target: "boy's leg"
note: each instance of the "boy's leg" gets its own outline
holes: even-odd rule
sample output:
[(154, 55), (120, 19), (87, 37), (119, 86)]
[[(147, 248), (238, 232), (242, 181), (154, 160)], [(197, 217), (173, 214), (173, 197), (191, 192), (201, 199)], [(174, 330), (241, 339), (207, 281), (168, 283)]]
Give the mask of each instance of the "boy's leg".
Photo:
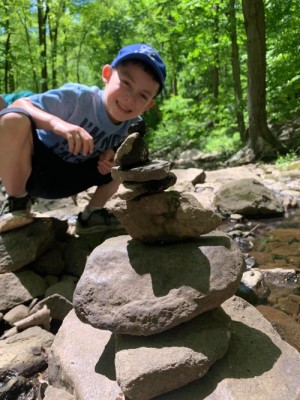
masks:
[(27, 194), (26, 189), (26, 182), (31, 172), (31, 160), (33, 148), (32, 133), (31, 124), (28, 118), (22, 114), (12, 112), (0, 115), (0, 176), (8, 197), (4, 203), (0, 215), (0, 233), (23, 226), (33, 221), (30, 211), (31, 203), (30, 198)]
[(113, 195), (117, 190), (120, 183), (113, 180), (111, 182), (102, 185), (97, 188), (90, 201), (82, 213), (79, 213), (78, 218), (76, 225), (76, 234), (83, 234), (94, 233), (108, 230), (123, 229), (120, 223), (113, 214), (104, 208), (106, 203)]
[(117, 191), (120, 184), (119, 182), (112, 180), (112, 181), (104, 185), (97, 187), (97, 188), (91, 199), (88, 206), (92, 207), (103, 208), (106, 203), (116, 192)]
[(31, 124), (29, 120), (25, 115), (18, 113), (8, 113), (0, 116), (0, 175), (3, 184), (8, 195), (16, 197), (24, 195), (26, 192), (26, 183), (31, 171), (31, 162), (33, 147)]
[(29, 196), (24, 196), (28, 192), (30, 196), (46, 198), (63, 198), (76, 194), (92, 186), (99, 186), (93, 196), (87, 209), (80, 213), (78, 225), (82, 228), (80, 233), (92, 231), (102, 231), (108, 229), (115, 229), (120, 225), (113, 215), (102, 207), (117, 190), (119, 183), (112, 180), (110, 175), (100, 175), (97, 169), (98, 157), (81, 164), (73, 164), (62, 161), (42, 144), (37, 138), (35, 129), (29, 115), (21, 110), (6, 109), (0, 112), (0, 176), (9, 197), (2, 208), (0, 215), (0, 233), (17, 228), (32, 222), (29, 210), (31, 204)]

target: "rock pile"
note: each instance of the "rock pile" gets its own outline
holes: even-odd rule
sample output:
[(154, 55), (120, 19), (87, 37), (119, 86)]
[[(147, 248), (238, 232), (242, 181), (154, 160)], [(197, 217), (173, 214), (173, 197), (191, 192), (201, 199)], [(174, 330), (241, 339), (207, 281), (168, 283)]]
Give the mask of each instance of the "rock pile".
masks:
[[(244, 259), (238, 247), (225, 235), (215, 230), (221, 223), (220, 217), (212, 211), (204, 208), (192, 195), (165, 190), (175, 183), (175, 177), (170, 171), (170, 163), (161, 160), (150, 161), (145, 156), (138, 165), (134, 152), (138, 149), (139, 154), (146, 154), (141, 135), (133, 132), (116, 153), (116, 165), (111, 175), (122, 183), (121, 188), (109, 206), (129, 234), (109, 239), (94, 249), (87, 261), (84, 272), (77, 285), (73, 300), (74, 308), (79, 319), (97, 329), (108, 330), (116, 334), (115, 368), (117, 381), (125, 395), (132, 400), (146, 400), (178, 388), (205, 375), (210, 367), (227, 352), (230, 341), (230, 319), (220, 306), (226, 300), (234, 295), (239, 285), (244, 268)], [(126, 163), (124, 159), (135, 162)]]
[[(133, 153), (138, 146), (134, 145), (137, 140), (140, 148), (145, 147), (142, 136), (138, 133), (132, 133), (116, 153), (116, 161), (117, 167), (112, 168), (112, 175), (115, 180), (122, 182), (120, 189), (110, 206), (111, 210), (121, 222), (130, 236), (134, 239), (147, 243), (174, 242), (186, 239), (196, 238), (217, 228), (221, 223), (220, 217), (212, 211), (204, 209), (194, 196), (188, 193), (180, 193), (176, 191), (164, 191), (176, 183), (176, 175), (170, 171), (171, 164), (166, 161), (156, 160), (150, 161), (146, 158), (142, 159), (137, 167), (131, 167), (131, 163), (124, 162), (124, 159), (129, 159), (128, 154)], [(137, 164), (136, 157), (132, 156), (135, 161), (134, 165)], [(138, 153), (147, 154), (145, 150)], [(132, 145), (128, 146), (127, 140)]]
[[(49, 400), (121, 400), (130, 399), (183, 400), (218, 400), (226, 398), (240, 400), (249, 397), (266, 400), (299, 399), (300, 354), (281, 339), (268, 322), (246, 301), (234, 296), (243, 268), (242, 256), (233, 241), (216, 229), (221, 220), (211, 210), (207, 192), (201, 192), (200, 204), (184, 192), (178, 170), (170, 170), (169, 164), (164, 161), (151, 161), (141, 135), (132, 134), (117, 153), (118, 168), (113, 171), (114, 177), (122, 182), (120, 191), (111, 203), (111, 208), (122, 221), (129, 234), (120, 236), (120, 232), (83, 238), (67, 234), (68, 223), (56, 219), (59, 214), (76, 214), (80, 210), (66, 202), (65, 209), (48, 213), (38, 216), (31, 225), (0, 235), (0, 307), (3, 329), (12, 328), (5, 332), (0, 341), (0, 397), (15, 398), (19, 396)], [(184, 180), (188, 180), (190, 185), (210, 185), (210, 171), (184, 170)], [(229, 171), (217, 171), (223, 184), (225, 178), (234, 178), (234, 168)], [(79, 283), (74, 298), (77, 316), (72, 308), (73, 290), (85, 267), (85, 272)], [(49, 332), (49, 318), (53, 330), (58, 321), (63, 321), (56, 336)], [(47, 372), (50, 385), (43, 378)]]
[[(207, 172), (196, 168), (170, 171), (166, 161), (151, 161), (140, 136), (132, 135), (118, 153), (120, 166), (113, 172), (122, 183), (118, 196), (111, 203), (116, 212), (130, 210), (130, 218), (123, 215), (123, 221), (132, 234), (104, 242), (100, 258), (93, 252), (94, 271), (89, 288), (98, 299), (88, 311), (87, 323), (81, 322), (72, 309), (73, 290), (84, 269), (87, 257), (95, 247), (112, 236), (119, 236), (121, 231), (77, 237), (72, 234), (73, 219), (89, 200), (89, 193), (81, 193), (76, 204), (70, 199), (52, 202), (39, 199), (34, 205), (36, 216), (32, 224), (0, 235), (0, 317), (1, 323), (0, 360), (0, 397), (72, 400), (85, 400), (125, 400), (124, 392), (136, 394), (141, 399), (159, 392), (158, 400), (245, 399), (249, 396), (266, 400), (299, 399), (299, 355), (276, 334), (269, 323), (247, 301), (234, 297), (222, 302), (231, 292), (225, 289), (235, 282), (225, 274), (232, 260), (223, 261), (224, 247), (233, 252), (232, 241), (213, 230), (211, 207), (242, 214), (273, 209), (273, 202), (256, 202), (260, 192), (252, 199), (253, 207), (245, 202), (244, 186), (249, 190), (249, 180), (240, 178), (263, 178), (264, 184), (285, 199), (288, 207), (299, 203), (299, 164), (287, 175), (267, 166), (266, 172), (254, 165)], [(291, 237), (283, 230), (284, 243), (273, 251), (281, 257), (285, 254), (287, 266), (297, 266), (297, 227)], [(279, 276), (277, 267), (272, 278), (271, 269), (264, 272), (268, 288), (279, 281), (289, 293), (296, 285), (297, 273), (290, 270)], [(150, 168), (151, 163), (164, 169), (166, 178), (149, 179), (149, 172), (141, 178), (140, 172)], [(292, 316), (299, 302), (299, 296), (291, 295), (279, 306)], [(296, 347), (299, 326), (296, 321), (286, 340)], [(277, 309), (271, 320), (281, 336), (282, 317)], [(212, 198), (228, 180), (233, 184), (213, 203)], [(241, 223), (227, 234), (245, 250), (243, 242), (236, 240)], [(97, 279), (112, 289), (110, 293), (94, 284)], [(250, 238), (254, 231), (244, 222), (245, 238)], [(150, 228), (146, 235), (140, 226), (147, 217)], [(189, 225), (189, 218), (194, 215), (199, 222)], [(270, 312), (271, 307), (260, 306), (261, 313)], [(185, 194), (192, 193), (204, 207)], [(131, 176), (132, 172), (140, 176), (134, 182)], [(143, 380), (139, 386), (135, 383), (141, 375)], [(50, 346), (50, 366), (46, 370)], [(51, 384), (47, 390), (47, 372)], [(266, 188), (255, 185), (262, 193)], [(235, 205), (234, 210), (227, 210), (227, 206)], [(244, 278), (249, 271), (243, 274), (242, 285), (246, 283)], [(58, 335), (53, 336), (62, 322)], [(245, 186), (236, 185), (237, 179)], [(97, 313), (97, 303), (101, 312)], [(258, 293), (262, 288), (259, 282)]]
[[(68, 387), (78, 378), (78, 368), (72, 366), (73, 354), (69, 346), (60, 352), (69, 340), (68, 330), (88, 325), (88, 329), (84, 328), (99, 346), (101, 356), (93, 369), (96, 373), (93, 387), (88, 392), (80, 377), (74, 385), (73, 392), (79, 400), (90, 400), (102, 397), (107, 400), (126, 399), (136, 400), (185, 398), (196, 399), (244, 398), (246, 390), (239, 386), (243, 376), (249, 385), (249, 379), (270, 370), (267, 380), (278, 379), (288, 359), (293, 370), (300, 370), (300, 360), (294, 349), (274, 345), (272, 341), (274, 332), (256, 316), (258, 330), (262, 325), (267, 333), (257, 337), (254, 324), (246, 325), (242, 324), (244, 312), (251, 320), (253, 311), (247, 309), (248, 303), (233, 297), (239, 286), (245, 266), (243, 256), (236, 244), (227, 236), (216, 230), (222, 219), (211, 210), (205, 209), (192, 195), (167, 190), (176, 180), (168, 162), (158, 160), (150, 161), (141, 135), (133, 132), (116, 153), (117, 166), (112, 170), (113, 177), (121, 182), (120, 190), (110, 204), (110, 208), (123, 225), (128, 234), (108, 239), (93, 250), (88, 259), (83, 273), (76, 287), (73, 299), (75, 313), (70, 314), (67, 319), (68, 329), (63, 326), (54, 343), (50, 360), (50, 375)], [(300, 393), (300, 388), (295, 379), (291, 378), (276, 398), (273, 390), (270, 399), (297, 398)], [(259, 362), (249, 352), (241, 343), (241, 339), (249, 344), (263, 342), (269, 356)], [(259, 394), (265, 383), (256, 379), (252, 386), (254, 396)], [(220, 390), (209, 372), (215, 370), (216, 376), (225, 382)], [(203, 388), (190, 389), (199, 378), (204, 384)], [(84, 358), (86, 364), (91, 350), (87, 345)], [(227, 378), (231, 368), (235, 368), (233, 379)], [(236, 369), (238, 364), (244, 366), (241, 373)], [(235, 367), (230, 361), (236, 354)], [(246, 362), (242, 359), (245, 351), (248, 355)], [(276, 343), (280, 342), (279, 337), (273, 338)]]

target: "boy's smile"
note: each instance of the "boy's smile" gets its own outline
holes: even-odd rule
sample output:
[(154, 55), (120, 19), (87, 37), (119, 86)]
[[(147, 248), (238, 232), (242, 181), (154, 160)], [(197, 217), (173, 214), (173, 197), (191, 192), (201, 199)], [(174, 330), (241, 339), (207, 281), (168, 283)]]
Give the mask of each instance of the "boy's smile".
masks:
[(159, 85), (140, 65), (129, 62), (125, 65), (121, 65), (114, 69), (111, 66), (107, 65), (103, 67), (102, 76), (105, 84), (104, 97), (104, 103), (111, 120), (115, 123), (122, 122), (136, 117), (140, 115), (148, 109), (153, 106), (154, 102), (153, 98), (157, 93), (159, 89)]

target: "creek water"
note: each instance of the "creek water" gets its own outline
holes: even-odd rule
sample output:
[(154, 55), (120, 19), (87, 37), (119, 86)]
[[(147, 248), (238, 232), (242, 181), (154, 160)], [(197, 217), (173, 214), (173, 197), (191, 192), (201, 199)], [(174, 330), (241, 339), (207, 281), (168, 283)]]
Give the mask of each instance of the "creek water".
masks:
[[(233, 238), (239, 245), (245, 257), (247, 269), (251, 271), (259, 270), (263, 275), (266, 286), (268, 290), (265, 297), (252, 302), (253, 305), (264, 304), (281, 311), (293, 318), (299, 325), (299, 336), (300, 334), (300, 210), (287, 213), (284, 217), (278, 218), (256, 219), (245, 221), (241, 224), (230, 225), (226, 222), (224, 230), (230, 233), (234, 232)], [(244, 226), (244, 231), (238, 231), (236, 228), (242, 229)]]

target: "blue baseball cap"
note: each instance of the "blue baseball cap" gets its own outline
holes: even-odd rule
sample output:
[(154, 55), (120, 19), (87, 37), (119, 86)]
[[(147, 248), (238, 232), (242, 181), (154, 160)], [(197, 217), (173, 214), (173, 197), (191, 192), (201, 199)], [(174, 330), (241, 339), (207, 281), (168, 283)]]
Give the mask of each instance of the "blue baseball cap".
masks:
[(166, 68), (164, 63), (161, 57), (157, 51), (151, 46), (147, 44), (140, 43), (136, 44), (133, 44), (123, 47), (118, 53), (115, 59), (112, 61), (111, 66), (115, 68), (120, 62), (127, 60), (137, 59), (138, 60), (142, 60), (149, 64), (157, 74), (160, 82), (160, 88), (159, 93), (162, 89), (166, 78)]

